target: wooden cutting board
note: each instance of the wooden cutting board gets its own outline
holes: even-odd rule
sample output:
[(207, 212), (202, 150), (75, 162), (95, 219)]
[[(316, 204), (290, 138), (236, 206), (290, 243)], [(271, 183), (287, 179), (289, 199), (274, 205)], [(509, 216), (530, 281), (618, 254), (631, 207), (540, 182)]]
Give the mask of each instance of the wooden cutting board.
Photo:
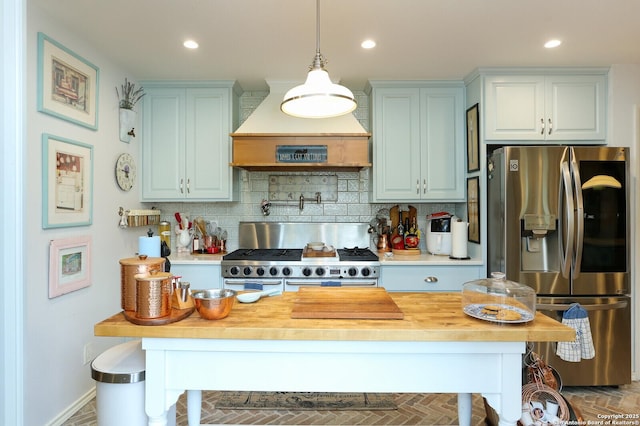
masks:
[(291, 318), (300, 319), (403, 319), (404, 315), (388, 294), (384, 288), (365, 288), (367, 289), (348, 287), (300, 287), (295, 298)]

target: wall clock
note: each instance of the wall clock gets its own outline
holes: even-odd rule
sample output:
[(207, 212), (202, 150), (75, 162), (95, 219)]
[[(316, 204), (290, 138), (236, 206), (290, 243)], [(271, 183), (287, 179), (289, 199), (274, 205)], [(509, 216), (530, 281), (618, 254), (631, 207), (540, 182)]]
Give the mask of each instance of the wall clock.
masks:
[(136, 169), (135, 162), (132, 156), (127, 153), (122, 153), (118, 158), (116, 163), (115, 170), (116, 180), (118, 185), (121, 189), (125, 191), (129, 191), (133, 186), (134, 181), (136, 176)]

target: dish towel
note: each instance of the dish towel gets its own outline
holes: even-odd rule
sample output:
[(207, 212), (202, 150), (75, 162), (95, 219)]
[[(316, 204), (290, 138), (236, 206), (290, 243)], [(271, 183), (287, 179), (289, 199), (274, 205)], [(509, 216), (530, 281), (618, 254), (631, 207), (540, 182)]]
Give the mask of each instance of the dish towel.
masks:
[(569, 362), (578, 362), (584, 359), (591, 359), (595, 357), (595, 351), (587, 311), (578, 303), (574, 303), (564, 312), (562, 322), (563, 324), (573, 328), (576, 332), (576, 337), (574, 341), (568, 342), (558, 342), (557, 347), (556, 354), (562, 359)]

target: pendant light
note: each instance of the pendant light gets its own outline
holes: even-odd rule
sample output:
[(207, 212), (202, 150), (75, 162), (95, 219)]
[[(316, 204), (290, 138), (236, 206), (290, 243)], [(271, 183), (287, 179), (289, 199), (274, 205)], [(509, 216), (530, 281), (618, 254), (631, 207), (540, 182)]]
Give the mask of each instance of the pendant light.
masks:
[(316, 36), (316, 54), (311, 65), (305, 83), (289, 90), (285, 95), (280, 107), (283, 112), (289, 115), (302, 118), (325, 118), (339, 116), (352, 112), (357, 106), (353, 93), (344, 86), (332, 83), (327, 72), (324, 67), (326, 61), (320, 52), (320, 9), (319, 0), (316, 0), (317, 11)]

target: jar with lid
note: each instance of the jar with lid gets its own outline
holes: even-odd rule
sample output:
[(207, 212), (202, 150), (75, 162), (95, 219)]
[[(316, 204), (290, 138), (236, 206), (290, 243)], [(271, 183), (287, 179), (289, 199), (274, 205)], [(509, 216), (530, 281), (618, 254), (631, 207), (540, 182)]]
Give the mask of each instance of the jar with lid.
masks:
[(462, 308), (465, 313), (473, 317), (489, 321), (503, 323), (521, 323), (533, 320), (536, 310), (536, 293), (531, 287), (515, 282), (507, 280), (503, 272), (493, 272), (491, 278), (478, 279), (463, 284), (462, 293)]

